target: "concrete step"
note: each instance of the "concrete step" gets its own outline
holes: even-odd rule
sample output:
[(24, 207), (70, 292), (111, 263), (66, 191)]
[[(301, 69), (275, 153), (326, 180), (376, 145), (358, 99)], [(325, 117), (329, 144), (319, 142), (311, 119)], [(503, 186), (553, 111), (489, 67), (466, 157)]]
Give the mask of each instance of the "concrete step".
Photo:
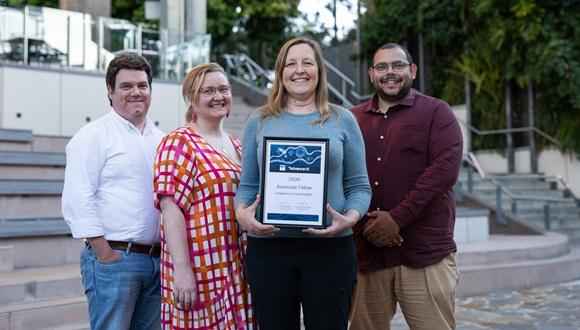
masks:
[[(509, 190), (513, 195), (518, 196), (532, 196), (536, 197), (557, 198), (565, 198), (564, 192), (556, 190), (547, 190), (531, 189), (533, 190), (527, 189), (511, 189)], [(474, 192), (475, 193), (484, 197), (491, 197), (495, 198), (496, 194), (496, 188), (485, 188), (475, 187)], [(503, 192), (502, 195), (506, 195)]]
[(71, 234), (70, 229), (62, 218), (32, 218), (28, 219), (0, 219), (0, 238), (30, 237), (67, 235)]
[(459, 243), (458, 248), (457, 259), (459, 267), (465, 267), (489, 264), (508, 263), (513, 261), (536, 260), (559, 257), (568, 254), (570, 250), (567, 237), (564, 235), (549, 232), (542, 235), (490, 235), (489, 240), (481, 242), (469, 243)]
[(65, 153), (66, 145), (70, 139), (70, 137), (54, 136), (48, 136), (34, 135), (32, 143), (31, 151), (40, 152)]
[(30, 237), (4, 238), (0, 239), (0, 247), (10, 247), (7, 257), (7, 262), (12, 261), (11, 270), (28, 269), (38, 267), (51, 267), (66, 264), (78, 264), (80, 253), (84, 247), (84, 242), (78, 239), (74, 239), (69, 235), (62, 235), (60, 236)]
[(74, 264), (48, 267), (39, 267), (17, 270), (5, 273), (0, 273), (0, 306), (6, 306), (50, 299), (56, 299), (82, 296), (84, 291), (80, 275), (79, 262)]
[[(550, 203), (550, 213), (556, 215), (569, 215), (578, 214), (580, 211), (580, 207), (577, 206), (572, 202), (568, 203)], [(538, 213), (539, 208), (534, 206), (529, 203), (518, 202), (517, 207), (517, 213), (522, 215), (533, 214)], [(543, 206), (541, 207), (542, 211), (543, 211)]]
[(580, 250), (576, 248), (571, 249), (569, 253), (564, 253), (564, 242), (568, 242), (564, 235), (552, 233), (541, 236), (493, 235), (489, 241), (485, 242), (458, 244), (458, 265), (460, 273), (458, 296), (468, 296), (484, 294), (504, 290), (515, 290), (568, 281), (580, 278)]
[[(580, 220), (578, 219), (574, 220), (553, 218), (551, 216), (550, 221), (550, 226), (551, 230), (560, 231), (575, 230), (580, 229)], [(524, 219), (527, 224), (532, 225), (545, 231), (544, 218), (542, 217), (529, 217)]]
[(0, 165), (0, 179), (19, 179), (32, 180), (37, 179), (60, 180), (64, 180), (64, 167), (52, 166), (41, 166), (19, 165)]
[(54, 193), (50, 195), (4, 195), (0, 194), (0, 219), (19, 219), (42, 218), (61, 218), (61, 197), (59, 192), (58, 194)]
[[(518, 210), (526, 208), (535, 209), (542, 209), (547, 201), (541, 201), (517, 200), (517, 206)], [(571, 199), (567, 199), (564, 201), (550, 202), (550, 209), (565, 208), (570, 208), (577, 207), (576, 202)], [(495, 195), (479, 194), (475, 193), (479, 198), (495, 206), (496, 200)], [(505, 207), (509, 208), (511, 205), (512, 199), (504, 195), (502, 198), (502, 202)]]
[(12, 179), (29, 180), (39, 179), (48, 180), (64, 180), (64, 169), (66, 158), (64, 153), (55, 153), (41, 152), (0, 150), (0, 180)]
[(0, 307), (0, 329), (5, 330), (21, 330), (25, 329), (46, 330), (82, 330), (89, 329), (88, 312), (85, 296), (74, 297), (48, 300), (4, 307)]
[(32, 180), (24, 179), (0, 179), (0, 195), (61, 195), (63, 188), (64, 180), (50, 180), (30, 179)]
[(10, 151), (0, 150), (0, 165), (22, 165), (45, 166), (55, 166), (64, 167), (66, 163), (66, 157), (64, 153), (44, 152), (15, 151)]
[[(554, 190), (551, 182), (542, 181), (538, 180), (532, 181), (520, 181), (500, 182), (502, 185), (510, 190), (534, 189), (545, 190)], [(495, 189), (496, 185), (492, 181), (485, 179), (478, 179), (474, 181), (474, 187), (484, 189)], [(468, 183), (467, 178), (460, 178), (459, 180), (464, 188), (468, 188)]]
[(0, 150), (18, 150), (22, 151), (27, 150), (32, 150), (33, 135), (31, 130), (4, 129), (0, 128)]

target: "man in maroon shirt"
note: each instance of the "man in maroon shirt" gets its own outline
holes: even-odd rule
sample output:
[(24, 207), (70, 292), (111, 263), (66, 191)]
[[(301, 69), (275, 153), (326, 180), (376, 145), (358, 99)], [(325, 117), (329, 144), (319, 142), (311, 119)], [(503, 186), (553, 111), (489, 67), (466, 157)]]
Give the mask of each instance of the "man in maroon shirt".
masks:
[(357, 119), (365, 139), (367, 168), (373, 192), (369, 213), (353, 228), (359, 262), (358, 285), (351, 330), (389, 329), (398, 302), (410, 329), (455, 329), (454, 296), (458, 278), (455, 256), (456, 246), (453, 240), (455, 217), (455, 206), (452, 188), (457, 178), (462, 156), (462, 137), (458, 123), (449, 105), (441, 100), (424, 95), (410, 87), (418, 69), (408, 51), (400, 45), (389, 43), (379, 48), (374, 55), (373, 65), (368, 72), (376, 91), (372, 99), (351, 109)]

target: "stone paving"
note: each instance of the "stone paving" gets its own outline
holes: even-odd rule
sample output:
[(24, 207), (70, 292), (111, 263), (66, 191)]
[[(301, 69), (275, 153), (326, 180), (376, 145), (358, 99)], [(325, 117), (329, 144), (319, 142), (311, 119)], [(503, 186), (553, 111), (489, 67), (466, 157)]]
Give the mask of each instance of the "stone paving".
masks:
[[(456, 317), (458, 330), (500, 329), (505, 330), (565, 330), (580, 329), (580, 278), (576, 281), (518, 291), (508, 291), (492, 293), (484, 296), (460, 297), (456, 299)], [(408, 328), (400, 311), (399, 310), (392, 323), (392, 330), (402, 330)]]

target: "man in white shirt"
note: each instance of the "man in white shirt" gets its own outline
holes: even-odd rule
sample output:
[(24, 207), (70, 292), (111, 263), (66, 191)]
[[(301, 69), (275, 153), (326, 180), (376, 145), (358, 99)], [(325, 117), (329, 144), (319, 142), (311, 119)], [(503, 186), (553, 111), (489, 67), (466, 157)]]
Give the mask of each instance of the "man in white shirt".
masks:
[(159, 223), (160, 216), (153, 203), (153, 164), (157, 146), (163, 136), (163, 132), (156, 128), (147, 116), (151, 99), (151, 66), (141, 55), (125, 53), (116, 56), (109, 65), (106, 77), (108, 96), (112, 109), (109, 113), (82, 128), (71, 140), (66, 147), (67, 158), (64, 188), (62, 198), (62, 213), (71, 230), (73, 237), (85, 239), (86, 247), (81, 254), (81, 274), (88, 302), (91, 329), (160, 329)]

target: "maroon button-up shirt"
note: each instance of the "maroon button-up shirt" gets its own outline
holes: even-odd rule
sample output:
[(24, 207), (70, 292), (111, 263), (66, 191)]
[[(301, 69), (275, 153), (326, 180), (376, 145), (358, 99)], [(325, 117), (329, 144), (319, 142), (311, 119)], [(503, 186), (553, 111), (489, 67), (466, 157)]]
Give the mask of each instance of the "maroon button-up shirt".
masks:
[(372, 189), (372, 198), (369, 210), (387, 210), (400, 227), (404, 242), (401, 247), (377, 247), (366, 240), (362, 234), (363, 228), (367, 220), (366, 216), (353, 228), (360, 271), (369, 271), (402, 265), (413, 267), (422, 267), (437, 263), (450, 253), (456, 251), (456, 246), (453, 240), (453, 231), (455, 220), (455, 207), (453, 186), (457, 179), (462, 156), (462, 135), (456, 118), (448, 104), (438, 99), (424, 95), (412, 89), (399, 105), (390, 108), (386, 114), (378, 112), (378, 96), (351, 109), (359, 124), (365, 141), (367, 170)]

